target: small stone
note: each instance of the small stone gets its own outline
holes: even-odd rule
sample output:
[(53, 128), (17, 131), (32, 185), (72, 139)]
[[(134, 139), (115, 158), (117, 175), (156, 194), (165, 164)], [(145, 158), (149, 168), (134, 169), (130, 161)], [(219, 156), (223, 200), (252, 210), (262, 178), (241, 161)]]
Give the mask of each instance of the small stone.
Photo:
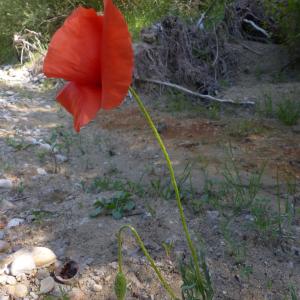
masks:
[(6, 252), (9, 248), (10, 247), (8, 243), (6, 241), (0, 240), (0, 253), (2, 253)]
[(212, 220), (216, 220), (218, 219), (220, 214), (219, 213), (218, 211), (207, 211), (207, 215), (209, 219), (210, 218)]
[(0, 285), (2, 285), (6, 284), (6, 279), (7, 275), (0, 275)]
[(103, 288), (102, 285), (98, 284), (94, 284), (92, 287), (92, 289), (94, 292), (98, 292), (102, 291)]
[(0, 294), (0, 300), (9, 300), (10, 297), (8, 295), (4, 295)]
[(51, 151), (52, 149), (51, 145), (44, 143), (40, 143), (39, 146), (42, 150)]
[(35, 138), (31, 137), (27, 137), (26, 136), (25, 141), (30, 144), (35, 145), (39, 144), (39, 143)]
[(11, 264), (10, 269), (10, 274), (14, 276), (17, 276), (25, 273), (29, 273), (30, 274), (36, 267), (36, 265), (33, 258), (31, 254), (27, 253), (24, 253), (17, 256), (16, 257)]
[(40, 286), (40, 292), (41, 294), (45, 294), (48, 293), (54, 289), (55, 283), (54, 279), (50, 276), (46, 278), (41, 281)]
[(57, 162), (61, 163), (69, 161), (68, 160), (68, 158), (66, 156), (59, 154), (57, 154), (55, 155)]
[(38, 175), (47, 175), (48, 174), (46, 170), (42, 168), (37, 168), (37, 171)]
[(38, 296), (38, 294), (37, 296), (34, 292), (30, 292), (30, 294), (31, 298), (36, 299), (40, 298)]
[(110, 266), (115, 270), (117, 270), (118, 266), (118, 263), (116, 262), (112, 262), (111, 264), (110, 262)]
[(10, 220), (7, 225), (7, 228), (11, 228), (19, 226), (25, 222), (25, 220), (20, 218), (14, 218)]
[(49, 266), (50, 265), (56, 262), (56, 256), (52, 250), (45, 247), (33, 247), (35, 248), (31, 249), (31, 253), (36, 266), (40, 268)]
[(7, 189), (11, 189), (13, 186), (13, 184), (11, 180), (7, 179), (0, 179), (0, 188)]
[(73, 288), (68, 294), (68, 299), (71, 300), (85, 300), (86, 298), (85, 294), (79, 289), (77, 288)]
[(6, 283), (10, 285), (15, 285), (17, 282), (16, 278), (13, 276), (11, 276), (7, 275), (6, 278)]
[(13, 296), (16, 297), (23, 298), (27, 296), (28, 294), (28, 287), (26, 285), (19, 283), (21, 284), (16, 284), (14, 287), (14, 291)]
[(40, 269), (37, 271), (36, 278), (40, 280), (41, 280), (46, 278), (50, 276), (50, 274), (48, 270), (44, 269)]

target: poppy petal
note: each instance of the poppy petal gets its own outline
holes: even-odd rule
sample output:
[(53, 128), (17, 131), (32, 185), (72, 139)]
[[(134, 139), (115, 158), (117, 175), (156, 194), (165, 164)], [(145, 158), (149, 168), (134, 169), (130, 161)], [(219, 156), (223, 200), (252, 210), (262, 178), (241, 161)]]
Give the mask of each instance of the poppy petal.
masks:
[(119, 106), (124, 99), (127, 93), (132, 80), (133, 62), (133, 53), (130, 34), (125, 20), (122, 14), (114, 5), (111, 0), (104, 0), (103, 34), (102, 65), (102, 108), (109, 109)]
[(56, 98), (61, 105), (65, 107), (65, 109), (73, 115), (74, 119), (74, 127), (77, 132), (79, 132), (81, 127), (85, 125), (95, 118), (96, 114), (100, 110), (101, 106), (101, 90), (98, 86), (93, 86), (83, 85), (76, 83), (71, 82), (66, 84), (64, 88), (60, 91)]
[(80, 83), (101, 84), (101, 66), (102, 32), (102, 26), (103, 16), (98, 16), (95, 10), (79, 7), (67, 18), (63, 25), (54, 35), (50, 43), (44, 63), (44, 72), (47, 77), (62, 78), (68, 81), (74, 81)]

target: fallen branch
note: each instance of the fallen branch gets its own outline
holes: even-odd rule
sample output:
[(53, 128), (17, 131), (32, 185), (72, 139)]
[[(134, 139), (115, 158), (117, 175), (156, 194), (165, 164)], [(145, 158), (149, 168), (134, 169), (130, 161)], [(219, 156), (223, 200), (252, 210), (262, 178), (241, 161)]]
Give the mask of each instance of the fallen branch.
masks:
[(242, 102), (238, 102), (228, 99), (222, 99), (207, 95), (192, 91), (186, 88), (179, 85), (167, 82), (159, 81), (161, 80), (147, 79), (137, 79), (144, 82), (145, 82), (157, 84), (167, 86), (181, 91), (194, 96), (202, 98), (208, 100), (223, 103), (225, 103), (237, 105), (255, 105), (255, 102), (250, 101)]
[(254, 22), (245, 18), (244, 20), (243, 18), (243, 22), (244, 22), (250, 25), (257, 31), (258, 31), (264, 35), (266, 36), (264, 37), (270, 38), (270, 34), (265, 30), (259, 26)]

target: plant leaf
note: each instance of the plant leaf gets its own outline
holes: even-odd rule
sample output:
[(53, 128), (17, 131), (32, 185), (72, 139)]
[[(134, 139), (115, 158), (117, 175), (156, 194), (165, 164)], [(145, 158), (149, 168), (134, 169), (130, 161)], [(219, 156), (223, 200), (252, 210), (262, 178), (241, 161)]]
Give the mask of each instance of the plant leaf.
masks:
[(90, 213), (90, 217), (92, 218), (96, 218), (97, 217), (101, 214), (102, 210), (102, 207), (98, 207), (96, 208)]

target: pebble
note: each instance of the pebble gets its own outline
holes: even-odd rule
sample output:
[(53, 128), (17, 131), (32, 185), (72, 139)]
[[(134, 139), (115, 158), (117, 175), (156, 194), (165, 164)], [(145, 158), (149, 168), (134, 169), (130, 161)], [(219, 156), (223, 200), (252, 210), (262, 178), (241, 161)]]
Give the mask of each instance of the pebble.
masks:
[(4, 253), (5, 252), (9, 249), (9, 245), (6, 241), (0, 240), (0, 253)]
[(46, 170), (42, 168), (37, 168), (37, 171), (38, 175), (47, 175), (48, 174)]
[(212, 220), (216, 220), (218, 219), (220, 215), (218, 211), (207, 211), (207, 215), (209, 219), (210, 218)]
[(71, 300), (85, 300), (86, 298), (85, 294), (79, 289), (77, 288), (73, 288), (68, 294), (68, 299)]
[(13, 261), (10, 266), (10, 274), (14, 276), (17, 276), (26, 273), (31, 273), (35, 268), (36, 270), (36, 265), (34, 260), (31, 254), (29, 253), (22, 253), (24, 254), (17, 255), (15, 259)]
[(40, 269), (37, 271), (36, 278), (40, 280), (41, 280), (46, 278), (50, 276), (50, 274), (48, 270), (44, 269)]
[(98, 292), (102, 291), (103, 288), (102, 285), (98, 284), (94, 284), (92, 287), (92, 289), (94, 292)]
[(52, 149), (51, 145), (44, 143), (40, 143), (39, 146), (42, 150), (51, 151), (52, 151)]
[(19, 283), (21, 284), (16, 284), (14, 287), (14, 291), (13, 296), (16, 297), (23, 298), (27, 296), (28, 294), (28, 287), (26, 285)]
[(7, 275), (0, 275), (0, 285), (2, 285), (6, 284), (6, 279)]
[(7, 225), (7, 228), (11, 228), (19, 226), (25, 222), (25, 220), (20, 218), (14, 218), (10, 220)]
[(42, 267), (46, 267), (56, 262), (56, 256), (52, 250), (48, 248), (44, 247), (35, 247), (31, 249), (31, 253), (36, 266), (40, 268)]
[(54, 279), (50, 276), (46, 278), (41, 281), (40, 286), (40, 292), (41, 294), (45, 294), (48, 293), (54, 289), (55, 283)]
[(69, 159), (65, 156), (60, 154), (56, 154), (55, 156), (57, 161), (60, 163), (67, 162), (68, 160)]
[(7, 189), (11, 189), (13, 186), (13, 184), (11, 180), (7, 179), (0, 179), (0, 188)]
[(16, 278), (13, 276), (6, 275), (6, 283), (10, 285), (15, 285), (17, 282)]

